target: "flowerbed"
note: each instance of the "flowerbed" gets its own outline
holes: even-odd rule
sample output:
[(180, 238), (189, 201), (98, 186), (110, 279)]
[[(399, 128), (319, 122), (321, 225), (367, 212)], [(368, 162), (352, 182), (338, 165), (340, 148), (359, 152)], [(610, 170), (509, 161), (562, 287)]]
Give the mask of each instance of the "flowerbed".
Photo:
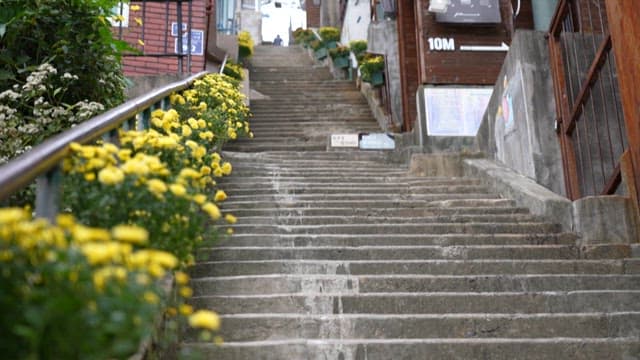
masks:
[[(14, 208), (0, 209), (0, 337), (0, 352), (9, 358), (73, 358), (104, 359), (127, 358), (136, 352), (141, 341), (151, 335), (159, 313), (166, 312), (169, 327), (178, 328), (181, 322), (200, 329), (203, 339), (212, 339), (220, 321), (215, 313), (201, 310), (195, 313), (186, 301), (192, 294), (185, 269), (194, 262), (194, 251), (199, 244), (218, 237), (220, 232), (231, 232), (236, 219), (232, 214), (223, 214), (219, 206), (227, 197), (223, 190), (217, 188), (216, 179), (231, 174), (232, 166), (217, 153), (226, 141), (242, 136), (252, 136), (247, 120), (249, 113), (235, 82), (226, 76), (214, 74), (196, 81), (192, 89), (171, 96), (172, 109), (152, 112), (151, 129), (140, 131), (120, 131), (119, 145), (104, 143), (89, 145), (71, 144), (71, 155), (63, 162), (64, 177), (63, 212), (53, 225), (42, 219), (32, 219), (28, 209)], [(176, 283), (176, 297), (171, 296), (159, 285), (172, 272)]]

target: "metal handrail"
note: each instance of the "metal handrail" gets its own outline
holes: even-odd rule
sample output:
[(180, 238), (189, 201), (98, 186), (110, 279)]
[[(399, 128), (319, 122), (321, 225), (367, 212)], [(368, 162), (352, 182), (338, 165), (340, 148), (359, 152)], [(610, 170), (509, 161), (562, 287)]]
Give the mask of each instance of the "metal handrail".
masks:
[(228, 60), (229, 55), (230, 54), (226, 53), (222, 63), (220, 67), (219, 74), (223, 74), (224, 70), (225, 67)]
[[(70, 144), (74, 142), (84, 144), (96, 140), (102, 136), (108, 135), (113, 136), (115, 131), (126, 122), (134, 122), (138, 113), (149, 112), (152, 107), (157, 108), (161, 107), (165, 104), (172, 93), (187, 88), (196, 80), (210, 72), (203, 71), (180, 81), (172, 83), (129, 101), (46, 140), (29, 151), (5, 164), (0, 167), (0, 200), (5, 199), (12, 194), (31, 183), (38, 177), (52, 177), (55, 172), (60, 161), (67, 155)], [(39, 209), (40, 200), (37, 200), (36, 213), (44, 213), (46, 217), (52, 216), (47, 210)]]

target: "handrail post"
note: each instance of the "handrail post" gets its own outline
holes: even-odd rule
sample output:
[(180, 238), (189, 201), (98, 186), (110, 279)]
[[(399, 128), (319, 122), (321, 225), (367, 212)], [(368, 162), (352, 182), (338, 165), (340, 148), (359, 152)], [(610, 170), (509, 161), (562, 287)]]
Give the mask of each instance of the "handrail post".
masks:
[(36, 179), (36, 189), (35, 212), (37, 217), (45, 218), (53, 223), (58, 213), (60, 201), (60, 195), (62, 188), (62, 173), (59, 166), (56, 166)]

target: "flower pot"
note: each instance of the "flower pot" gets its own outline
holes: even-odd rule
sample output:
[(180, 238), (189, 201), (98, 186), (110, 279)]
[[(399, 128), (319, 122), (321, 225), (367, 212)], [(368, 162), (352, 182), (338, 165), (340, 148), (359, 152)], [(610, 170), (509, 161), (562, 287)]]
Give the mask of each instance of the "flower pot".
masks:
[(384, 84), (384, 79), (383, 74), (380, 70), (380, 72), (375, 72), (371, 74), (371, 77), (370, 82), (372, 86), (379, 86), (383, 84)]
[(326, 48), (322, 47), (322, 48), (317, 49), (314, 54), (316, 59), (318, 60), (322, 60), (327, 57), (328, 53)]
[(347, 68), (349, 65), (349, 58), (347, 57), (338, 57), (334, 59), (333, 58), (333, 63), (336, 68)]
[(326, 46), (328, 49), (332, 49), (337, 47), (337, 42), (335, 41), (328, 41), (327, 43), (326, 41)]

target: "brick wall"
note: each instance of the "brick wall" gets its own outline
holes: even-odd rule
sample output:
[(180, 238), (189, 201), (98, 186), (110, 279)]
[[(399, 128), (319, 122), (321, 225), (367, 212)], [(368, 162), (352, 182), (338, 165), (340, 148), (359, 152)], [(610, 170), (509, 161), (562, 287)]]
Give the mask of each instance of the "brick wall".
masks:
[[(168, 11), (169, 16), (167, 21), (167, 3), (161, 3), (147, 2), (143, 10), (142, 2), (131, 0), (128, 27), (122, 29), (122, 39), (145, 54), (175, 54), (175, 43), (176, 37), (171, 36), (171, 22), (177, 22), (176, 3), (170, 3)], [(124, 71), (127, 76), (169, 74), (178, 73), (178, 58), (174, 56), (157, 57), (153, 56), (125, 56), (123, 60)], [(204, 4), (209, 0), (192, 0), (192, 30), (202, 30), (206, 37), (206, 26), (207, 16)], [(187, 58), (183, 57), (183, 72), (195, 73), (204, 69), (204, 55), (192, 55), (191, 62), (191, 70), (187, 69)], [(188, 23), (188, 3), (184, 2), (182, 6), (182, 16), (183, 22)], [(117, 37), (120, 28), (114, 27), (114, 31)], [(203, 51), (207, 40), (203, 39)], [(142, 20), (141, 26), (136, 19)], [(135, 10), (135, 5), (139, 6), (139, 10)], [(143, 40), (144, 46), (138, 41)]]
[(308, 0), (305, 2), (306, 6), (307, 28), (316, 28), (320, 27), (320, 21), (321, 5), (314, 5), (314, 0)]

